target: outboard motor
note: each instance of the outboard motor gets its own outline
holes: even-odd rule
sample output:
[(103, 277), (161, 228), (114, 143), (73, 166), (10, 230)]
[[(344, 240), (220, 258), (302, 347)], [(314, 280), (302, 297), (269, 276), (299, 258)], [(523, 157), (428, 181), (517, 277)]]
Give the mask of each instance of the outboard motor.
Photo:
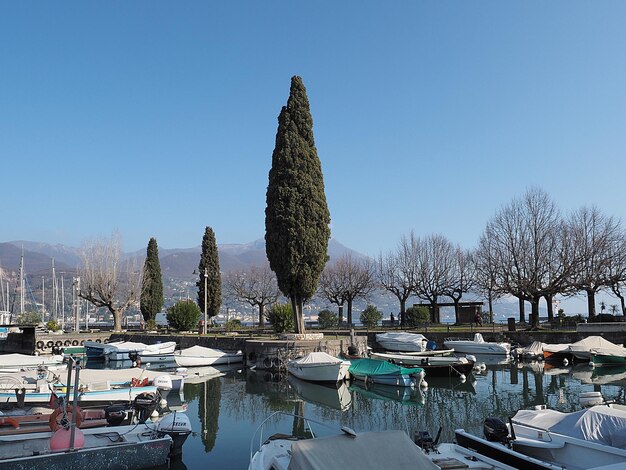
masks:
[(136, 397), (133, 403), (133, 407), (137, 413), (140, 422), (144, 422), (149, 419), (154, 412), (157, 408), (160, 400), (156, 393), (149, 392), (145, 392), (136, 396)]
[(415, 444), (421, 448), (427, 454), (431, 452), (438, 452), (437, 445), (442, 431), (441, 426), (434, 441), (428, 431), (416, 431), (414, 435), (414, 440)]
[(173, 412), (163, 417), (157, 424), (156, 430), (158, 435), (161, 437), (167, 434), (171, 437), (173, 441), (171, 453), (170, 455), (177, 455), (182, 453), (182, 447), (188, 437), (192, 431), (190, 421), (186, 414), (178, 412)]
[(114, 404), (104, 408), (105, 418), (109, 426), (118, 426), (122, 424), (126, 420), (127, 416), (126, 409), (126, 405), (118, 404)]
[(352, 345), (349, 345), (347, 351), (349, 356), (357, 356), (358, 354), (358, 349), (356, 346)]
[(173, 385), (171, 376), (167, 374), (163, 374), (165, 375), (160, 375), (156, 377), (152, 380), (153, 385), (156, 386), (160, 393), (163, 398), (167, 398), (167, 396), (172, 389), (173, 389)]
[(493, 442), (499, 442), (504, 444), (508, 444), (511, 439), (509, 436), (509, 432), (508, 428), (505, 423), (501, 420), (497, 418), (486, 418), (484, 422), (483, 431), (484, 429), (484, 435), (487, 440)]

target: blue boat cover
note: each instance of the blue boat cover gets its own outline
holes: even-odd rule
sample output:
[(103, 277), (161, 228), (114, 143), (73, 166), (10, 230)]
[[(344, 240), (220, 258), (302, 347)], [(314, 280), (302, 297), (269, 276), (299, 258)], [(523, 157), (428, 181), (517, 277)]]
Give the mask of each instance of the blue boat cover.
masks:
[(420, 368), (406, 368), (384, 361), (365, 358), (363, 359), (353, 360), (349, 370), (350, 374), (361, 376), (392, 375), (407, 375), (418, 374), (424, 370)]

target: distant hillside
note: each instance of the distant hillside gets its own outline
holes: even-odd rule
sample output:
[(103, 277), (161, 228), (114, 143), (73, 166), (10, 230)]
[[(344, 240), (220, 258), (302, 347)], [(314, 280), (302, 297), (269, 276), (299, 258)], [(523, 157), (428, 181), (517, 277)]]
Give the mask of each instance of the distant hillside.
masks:
[[(77, 248), (69, 247), (60, 244), (54, 245), (41, 242), (17, 241), (0, 243), (0, 265), (6, 272), (18, 272), (22, 246), (24, 247), (25, 270), (30, 275), (42, 275), (51, 273), (51, 259), (54, 258), (57, 271), (74, 272), (80, 261)], [(226, 272), (245, 269), (250, 266), (260, 266), (266, 261), (265, 242), (262, 238), (246, 244), (228, 244), (218, 245), (221, 271)], [(194, 277), (192, 273), (197, 270), (201, 251), (200, 246), (189, 248), (177, 248), (173, 249), (159, 248), (161, 267), (164, 278), (168, 279), (189, 279)], [(365, 258), (365, 256), (343, 245), (336, 240), (330, 239), (328, 252), (331, 259), (335, 259), (349, 253), (358, 258)], [(145, 249), (123, 254), (125, 259), (138, 259), (142, 264), (145, 257)]]

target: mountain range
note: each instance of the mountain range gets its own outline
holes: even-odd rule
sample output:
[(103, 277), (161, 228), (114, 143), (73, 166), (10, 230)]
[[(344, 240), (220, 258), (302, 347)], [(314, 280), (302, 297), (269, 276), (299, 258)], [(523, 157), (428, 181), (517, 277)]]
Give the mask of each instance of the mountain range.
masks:
[[(25, 271), (30, 276), (51, 276), (53, 258), (57, 273), (75, 273), (80, 261), (79, 249), (60, 244), (50, 244), (43, 242), (21, 241), (0, 242), (0, 268), (10, 276), (19, 271), (20, 260), (23, 249), (24, 257)], [(218, 245), (221, 272), (227, 272), (241, 270), (251, 266), (259, 266), (266, 262), (265, 243), (264, 239), (260, 239), (244, 244), (226, 244)], [(159, 248), (159, 255), (162, 273), (165, 279), (191, 279), (200, 261), (201, 245), (190, 248)], [(350, 254), (358, 259), (367, 257), (345, 246), (336, 240), (332, 238), (329, 242), (328, 253), (330, 259), (336, 259), (346, 254)], [(146, 253), (145, 249), (123, 254), (123, 259), (136, 259), (143, 265)]]

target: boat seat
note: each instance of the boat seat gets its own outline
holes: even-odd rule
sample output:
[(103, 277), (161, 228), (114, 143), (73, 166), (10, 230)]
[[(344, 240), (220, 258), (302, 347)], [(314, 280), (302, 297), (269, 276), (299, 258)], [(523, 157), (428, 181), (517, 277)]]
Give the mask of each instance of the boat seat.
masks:
[(439, 466), (439, 468), (443, 470), (458, 469), (463, 469), (470, 468), (469, 465), (455, 458), (449, 457), (446, 457), (438, 459), (433, 458), (432, 461), (435, 465)]
[(87, 385), (87, 389), (91, 391), (103, 391), (110, 390), (111, 386), (110, 381), (103, 381), (105, 382), (100, 382), (88, 383)]

